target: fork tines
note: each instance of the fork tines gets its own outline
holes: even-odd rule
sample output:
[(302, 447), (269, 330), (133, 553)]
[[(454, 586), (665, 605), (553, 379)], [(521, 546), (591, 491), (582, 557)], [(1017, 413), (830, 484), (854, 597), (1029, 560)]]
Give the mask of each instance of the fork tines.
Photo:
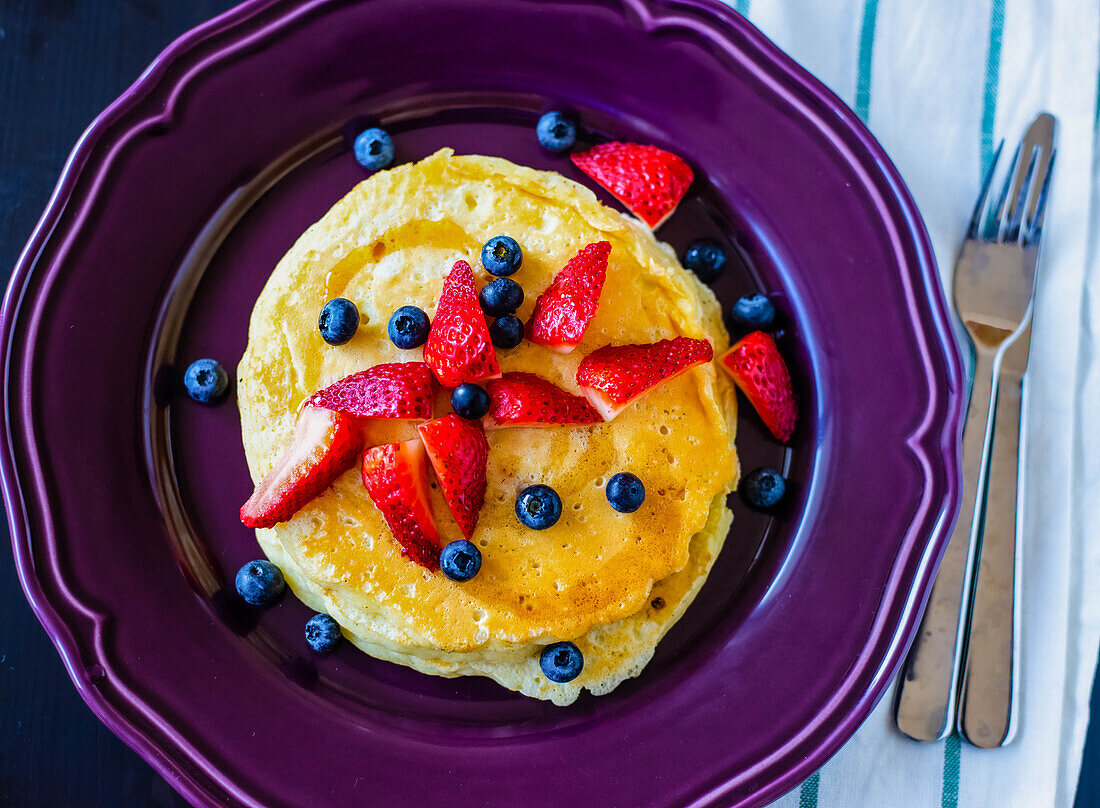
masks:
[(1042, 147), (1031, 138), (1026, 138), (1016, 150), (1010, 163), (999, 195), (993, 204), (990, 192), (999, 165), (1004, 143), (999, 144), (984, 177), (981, 190), (967, 229), (967, 238), (1000, 243), (1017, 243), (1025, 247), (1037, 243), (1042, 229), (1056, 153), (1054, 148), (1047, 155)]

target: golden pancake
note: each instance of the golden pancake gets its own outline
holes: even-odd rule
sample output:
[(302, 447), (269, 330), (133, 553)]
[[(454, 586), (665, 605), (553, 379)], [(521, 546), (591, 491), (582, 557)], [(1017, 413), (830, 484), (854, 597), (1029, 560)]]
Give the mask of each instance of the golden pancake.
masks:
[[(560, 701), (585, 682), (622, 681), (623, 659), (648, 659), (657, 640), (695, 595), (729, 527), (724, 498), (736, 481), (732, 385), (708, 363), (650, 392), (605, 425), (489, 430), (488, 493), (473, 540), (482, 549), (483, 567), (473, 580), (459, 584), (406, 560), (353, 469), (288, 521), (258, 534), (265, 549), (306, 603), (330, 612), (365, 651), (437, 674), (482, 673), (523, 692)], [(711, 340), (717, 355), (729, 346), (716, 300), (646, 228), (600, 204), (589, 190), (554, 173), (536, 171), (496, 158), (461, 156), (445, 149), (420, 162), (377, 173), (357, 186), (299, 239), (276, 268), (253, 309), (248, 346), (237, 373), (243, 440), (252, 476), (260, 480), (290, 440), (298, 405), (318, 388), (377, 363), (422, 360), (422, 350), (399, 350), (387, 339), (387, 320), (397, 307), (414, 304), (433, 316), (444, 278), (457, 259), (469, 260), (482, 285), (487, 278), (478, 261), (481, 245), (495, 234), (511, 235), (525, 251), (522, 268), (513, 276), (527, 296), (517, 316), (524, 320), (556, 272), (584, 245), (605, 239), (613, 245), (598, 311), (577, 351), (563, 355), (528, 342), (497, 354), (503, 371), (533, 371), (574, 394), (576, 365), (593, 349), (608, 344), (645, 343), (680, 335)], [(537, 645), (568, 638), (588, 647), (581, 680), (553, 686), (538, 674)], [(538, 482), (552, 486), (563, 499), (563, 517), (548, 530), (532, 531), (515, 518), (514, 501), (521, 488)], [(361, 311), (361, 328), (346, 346), (328, 346), (317, 331), (317, 314), (334, 297), (350, 298)], [(618, 514), (607, 502), (603, 485), (618, 471), (632, 471), (646, 484), (646, 503), (634, 514)], [(372, 444), (416, 437), (413, 424), (371, 422)], [(431, 499), (443, 543), (462, 538), (438, 489)], [(654, 611), (650, 603), (664, 586), (666, 608)], [(446, 391), (437, 396), (436, 417), (448, 410)]]

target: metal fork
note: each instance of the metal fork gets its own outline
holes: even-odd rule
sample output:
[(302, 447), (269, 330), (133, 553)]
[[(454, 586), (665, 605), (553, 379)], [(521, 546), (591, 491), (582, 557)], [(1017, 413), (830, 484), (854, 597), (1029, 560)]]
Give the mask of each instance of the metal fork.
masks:
[[(1019, 672), (1019, 599), (1017, 592), (1020, 566), (1021, 532), (1019, 489), (1019, 470), (1024, 466), (1020, 429), (1024, 399), (1023, 384), (1029, 361), (1031, 326), (1029, 317), (1026, 330), (1004, 348), (1000, 356), (988, 466), (986, 501), (961, 684), (958, 725), (959, 733), (977, 747), (994, 748), (1009, 743), (1015, 733)], [(1031, 259), (1036, 263), (1056, 152), (1052, 146), (1030, 231), (1020, 238), (1026, 249), (1033, 252)]]
[(991, 205), (990, 190), (1003, 148), (999, 147), (985, 178), (956, 266), (954, 280), (955, 306), (967, 334), (974, 360), (970, 403), (963, 434), (960, 515), (944, 555), (918, 633), (902, 671), (895, 707), (896, 724), (902, 732), (919, 741), (937, 741), (954, 729), (960, 668), (964, 650), (974, 568), (980, 543), (996, 383), (1006, 350), (1029, 329), (1036, 263), (1049, 186), (1055, 122), (1053, 117), (1043, 112), (1031, 123), (1012, 161), (998, 199)]

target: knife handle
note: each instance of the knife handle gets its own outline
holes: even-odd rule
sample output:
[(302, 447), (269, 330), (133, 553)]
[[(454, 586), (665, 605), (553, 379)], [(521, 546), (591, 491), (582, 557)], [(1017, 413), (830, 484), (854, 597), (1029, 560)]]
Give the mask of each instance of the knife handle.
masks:
[(965, 624), (962, 615), (967, 614), (976, 547), (975, 533), (980, 522), (981, 498), (978, 494), (984, 484), (986, 445), (992, 404), (995, 349), (978, 343), (975, 347), (975, 366), (969, 406), (963, 433), (962, 449), (961, 502), (959, 516), (939, 567), (919, 629), (901, 673), (895, 705), (895, 721), (900, 731), (916, 740), (929, 742), (941, 739), (954, 730), (958, 676), (961, 665)]
[(1003, 370), (999, 381), (989, 461), (988, 486), (980, 559), (978, 563), (960, 700), (959, 731), (970, 743), (982, 748), (996, 748), (1011, 741), (1018, 658), (1016, 601), (1017, 591), (1017, 554), (1019, 550), (1018, 483), (1022, 388), (1022, 374)]

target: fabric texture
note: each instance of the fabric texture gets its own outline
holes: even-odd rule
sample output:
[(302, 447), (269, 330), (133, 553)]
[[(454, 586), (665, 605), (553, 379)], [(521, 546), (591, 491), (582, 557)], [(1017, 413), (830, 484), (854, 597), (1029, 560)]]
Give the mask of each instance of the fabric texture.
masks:
[(947, 290), (958, 248), (984, 173), (1001, 138), (1010, 152), (1035, 114), (1046, 109), (1058, 118), (1058, 154), (1040, 264), (1023, 436), (1027, 461), (1023, 471), (1022, 682), (1018, 736), (999, 750), (978, 750), (954, 736), (934, 744), (919, 744), (901, 735), (892, 724), (892, 688), (854, 737), (817, 773), (775, 804), (776, 808), (857, 808), (861, 806), (920, 806), (930, 808), (1068, 808), (1073, 805), (1088, 717), (1088, 705), (1100, 638), (1100, 547), (1094, 532), (1100, 518), (1100, 377), (1096, 358), (1100, 345), (1100, 166), (1096, 152), (1100, 47), (1100, 12), (1094, 0), (918, 0), (908, 3), (859, 0), (730, 0), (730, 4), (849, 104), (867, 124), (899, 168), (923, 213)]

